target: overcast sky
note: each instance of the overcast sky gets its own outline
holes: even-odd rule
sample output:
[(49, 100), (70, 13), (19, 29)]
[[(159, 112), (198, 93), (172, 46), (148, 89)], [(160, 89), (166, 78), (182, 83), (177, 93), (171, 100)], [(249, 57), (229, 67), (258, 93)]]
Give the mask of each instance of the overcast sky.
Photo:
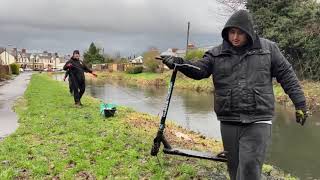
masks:
[(186, 43), (187, 22), (191, 21), (190, 41), (197, 46), (212, 45), (219, 43), (221, 40), (220, 33), (227, 17), (220, 14), (224, 14), (224, 7), (213, 0), (1, 0), (0, 9), (0, 46), (6, 46), (10, 45), (29, 50), (47, 50), (51, 52), (67, 53), (71, 53), (73, 49), (78, 49), (83, 52), (88, 47), (91, 42), (95, 42), (99, 46), (104, 48), (105, 53), (113, 54), (118, 51), (123, 55), (139, 54), (151, 47), (156, 47), (162, 50), (172, 47), (184, 48)]

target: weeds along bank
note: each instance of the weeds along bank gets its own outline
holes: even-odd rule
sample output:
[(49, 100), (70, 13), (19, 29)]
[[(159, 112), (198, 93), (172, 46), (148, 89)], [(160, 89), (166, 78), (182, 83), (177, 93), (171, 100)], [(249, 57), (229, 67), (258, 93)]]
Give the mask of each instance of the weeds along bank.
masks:
[[(120, 80), (132, 85), (143, 86), (153, 85), (156, 86), (168, 86), (171, 74), (171, 70), (163, 73), (150, 73), (146, 72), (137, 74), (128, 74), (124, 72), (115, 72), (111, 73), (107, 72), (99, 72), (99, 80)], [(179, 73), (175, 84), (175, 88), (194, 90), (198, 92), (205, 92), (210, 93), (214, 91), (211, 78), (200, 80), (194, 80), (187, 77), (180, 73)], [(310, 111), (319, 111), (320, 107), (320, 83), (311, 81), (300, 81), (302, 86), (306, 97), (308, 106)], [(293, 106), (293, 105), (290, 99), (285, 93), (279, 83), (274, 83), (274, 87), (275, 99), (278, 103), (289, 106)]]
[[(139, 113), (125, 107), (119, 107), (115, 117), (104, 119), (99, 113), (99, 100), (88, 96), (83, 97), (83, 108), (76, 108), (73, 104), (73, 97), (69, 95), (67, 87), (64, 83), (52, 80), (47, 75), (38, 74), (33, 76), (23, 98), (16, 103), (15, 109), (19, 117), (19, 127), (15, 133), (5, 138), (0, 144), (0, 179), (43, 179), (48, 178), (72, 179), (76, 178), (91, 179), (120, 178), (145, 179), (193, 179), (226, 179), (227, 174), (225, 164), (216, 162), (159, 154), (160, 165), (155, 157), (150, 156), (150, 150), (153, 139), (158, 127), (158, 118), (147, 114)], [(174, 145), (198, 150), (218, 152), (222, 150), (221, 142), (203, 137), (199, 134), (193, 133), (178, 127), (169, 122), (166, 134), (169, 141)], [(275, 178), (293, 178), (271, 166), (265, 165), (264, 170), (266, 175)], [(183, 134), (184, 136), (177, 136)]]
[[(128, 74), (124, 72), (115, 72), (111, 73), (105, 72), (99, 72), (99, 80), (109, 79), (114, 80), (119, 80), (127, 82), (129, 84), (141, 86), (149, 85), (162, 86), (167, 86), (169, 83), (172, 71), (166, 71), (168, 72), (160, 73), (151, 73), (147, 72), (136, 74)], [(178, 72), (176, 81), (175, 82), (175, 88), (186, 89), (195, 90), (199, 92), (212, 92), (213, 90), (212, 83), (212, 79), (208, 78), (209, 79), (199, 80), (193, 80), (189, 78), (188, 78), (179, 72)]]

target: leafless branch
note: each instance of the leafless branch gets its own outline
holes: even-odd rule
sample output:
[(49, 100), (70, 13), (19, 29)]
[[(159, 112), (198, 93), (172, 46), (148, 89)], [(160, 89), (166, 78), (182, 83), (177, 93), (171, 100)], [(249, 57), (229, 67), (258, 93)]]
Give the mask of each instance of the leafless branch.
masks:
[(247, 2), (246, 0), (216, 0), (217, 2), (222, 4), (226, 7), (226, 11), (229, 13), (232, 13), (240, 9), (246, 8), (245, 7), (245, 6)]

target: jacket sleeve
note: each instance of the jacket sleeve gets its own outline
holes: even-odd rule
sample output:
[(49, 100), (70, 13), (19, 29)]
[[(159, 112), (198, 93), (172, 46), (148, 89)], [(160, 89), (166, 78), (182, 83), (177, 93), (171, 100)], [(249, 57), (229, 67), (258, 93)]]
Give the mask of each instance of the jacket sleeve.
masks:
[(70, 62), (70, 60), (68, 60), (65, 64), (63, 68), (63, 70), (67, 70), (66, 71), (68, 70), (67, 64), (71, 63)]
[(68, 77), (70, 72), (68, 68), (65, 73), (64, 79), (65, 78), (67, 78)]
[(196, 66), (200, 68), (200, 70), (192, 68), (193, 67), (183, 67), (180, 69), (178, 70), (180, 71), (185, 75), (193, 79), (198, 80), (205, 78), (207, 78), (212, 74), (213, 70), (213, 57), (209, 51), (208, 51), (204, 54), (203, 58), (197, 61), (193, 62), (185, 60), (182, 63), (189, 64)]
[(272, 56), (271, 64), (272, 62), (271, 68), (272, 76), (277, 78), (275, 79), (280, 83), (286, 94), (288, 94), (290, 98), (297, 109), (298, 105), (306, 101), (306, 100), (298, 79), (292, 67), (292, 66), (283, 55), (277, 45), (274, 43), (272, 46), (272, 51), (271, 58)]
[(92, 73), (92, 70), (88, 68), (88, 67), (83, 61), (82, 63), (82, 67), (85, 72)]

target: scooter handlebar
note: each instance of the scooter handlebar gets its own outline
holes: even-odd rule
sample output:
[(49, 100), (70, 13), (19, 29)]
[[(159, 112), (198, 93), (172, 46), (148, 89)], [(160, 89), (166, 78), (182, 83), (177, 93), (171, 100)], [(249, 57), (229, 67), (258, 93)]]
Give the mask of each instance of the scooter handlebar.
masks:
[(174, 63), (175, 67), (185, 67), (185, 66), (199, 70), (202, 70), (198, 67), (190, 64), (180, 64)]
[[(177, 68), (181, 67), (185, 67), (185, 66), (193, 68), (198, 70), (202, 70), (198, 67), (190, 64), (183, 63), (185, 64), (174, 63), (175, 67), (179, 67)], [(158, 56), (156, 56), (155, 59), (162, 60), (164, 59)]]

